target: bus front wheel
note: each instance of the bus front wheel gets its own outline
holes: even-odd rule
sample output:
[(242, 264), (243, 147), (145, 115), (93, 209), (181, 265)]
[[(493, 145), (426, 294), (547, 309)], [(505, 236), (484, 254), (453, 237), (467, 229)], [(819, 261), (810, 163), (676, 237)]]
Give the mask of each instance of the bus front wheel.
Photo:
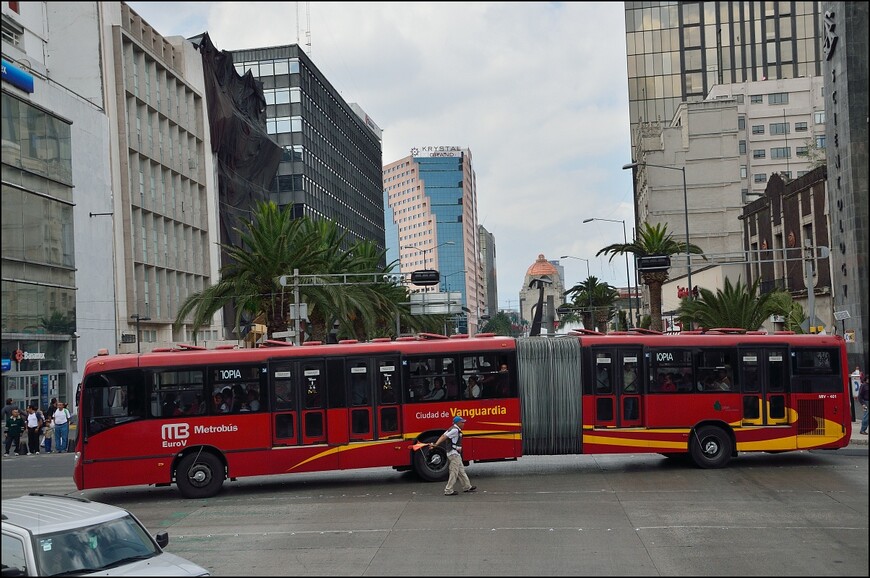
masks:
[(439, 447), (434, 448), (424, 447), (415, 451), (413, 457), (415, 470), (418, 476), (424, 480), (430, 482), (445, 481), (448, 476), (448, 462), (445, 450)]
[(707, 469), (724, 468), (730, 460), (732, 452), (732, 442), (728, 434), (719, 427), (705, 426), (698, 429), (693, 433), (690, 445), (690, 452), (693, 460), (697, 466)]
[(181, 494), (187, 498), (207, 498), (212, 497), (218, 493), (224, 481), (224, 467), (220, 459), (210, 452), (195, 452), (184, 456), (179, 463), (176, 473), (176, 483)]

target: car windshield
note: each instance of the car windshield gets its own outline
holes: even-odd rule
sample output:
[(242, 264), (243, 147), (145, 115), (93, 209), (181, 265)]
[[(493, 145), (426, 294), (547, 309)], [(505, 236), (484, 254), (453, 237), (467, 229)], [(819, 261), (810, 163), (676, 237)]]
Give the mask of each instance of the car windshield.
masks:
[(131, 516), (126, 516), (103, 523), (54, 533), (36, 536), (36, 556), (40, 575), (58, 575), (90, 572), (121, 565), (129, 561), (148, 558), (161, 554), (159, 550), (144, 528)]

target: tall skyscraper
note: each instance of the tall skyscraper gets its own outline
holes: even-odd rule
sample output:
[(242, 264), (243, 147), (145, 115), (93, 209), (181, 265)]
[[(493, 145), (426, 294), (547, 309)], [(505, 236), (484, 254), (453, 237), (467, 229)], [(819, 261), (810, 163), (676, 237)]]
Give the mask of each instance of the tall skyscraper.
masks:
[(346, 240), (348, 244), (361, 240), (372, 240), (380, 248), (385, 248), (381, 173), (382, 167), (381, 130), (358, 105), (347, 102), (318, 69), (298, 44), (232, 51), (234, 65), (240, 74), (250, 73), (262, 82), (266, 103), (267, 130), (285, 151), (271, 190), (272, 199), (280, 206), (292, 204), (294, 215), (335, 221), (347, 234)]
[(684, 2), (661, 2), (625, 2), (625, 21), (630, 119), (633, 153), (635, 142), (635, 127), (639, 122), (670, 121), (681, 101), (702, 101), (714, 85), (774, 79), (821, 76), (821, 47), (822, 27), (818, 2)]
[(469, 149), (455, 146), (429, 146), (412, 149), (411, 155), (386, 165), (383, 170), (383, 185), (387, 205), (391, 209), (395, 235), (391, 240), (397, 242), (401, 273), (406, 274), (423, 269), (434, 269), (440, 271), (440, 284), (435, 286), (412, 286), (413, 291), (460, 292), (464, 314), (457, 319), (456, 330), (461, 333), (476, 332), (479, 326), (479, 319), (486, 309), (477, 217), (476, 179)]

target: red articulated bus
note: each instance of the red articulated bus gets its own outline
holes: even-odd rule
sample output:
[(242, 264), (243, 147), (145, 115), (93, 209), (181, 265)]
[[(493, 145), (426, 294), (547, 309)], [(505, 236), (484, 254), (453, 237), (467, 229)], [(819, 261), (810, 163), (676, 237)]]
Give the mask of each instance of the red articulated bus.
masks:
[(434, 441), (458, 414), (467, 418), (463, 458), (468, 462), (515, 460), (523, 455), (657, 453), (669, 457), (688, 457), (702, 468), (722, 468), (739, 452), (835, 449), (847, 446), (851, 427), (846, 346), (841, 336), (773, 334), (720, 329), (671, 335), (634, 331), (605, 335), (585, 331), (554, 337), (441, 336), (430, 334), (365, 342), (350, 340), (328, 345), (309, 342), (299, 346), (270, 341), (254, 349), (207, 349), (184, 345), (144, 354), (98, 355), (86, 363), (82, 384), (74, 479), (79, 490), (130, 485), (177, 485), (183, 497), (204, 498), (217, 494), (225, 480), (252, 476), (386, 466), (415, 472), (426, 482), (447, 478), (447, 461), (442, 449), (413, 449), (416, 443)]

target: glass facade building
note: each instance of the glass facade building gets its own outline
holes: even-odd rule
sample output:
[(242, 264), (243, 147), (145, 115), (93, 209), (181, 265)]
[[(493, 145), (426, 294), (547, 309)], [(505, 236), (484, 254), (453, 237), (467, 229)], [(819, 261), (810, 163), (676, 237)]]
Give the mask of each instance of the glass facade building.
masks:
[(250, 73), (262, 82), (266, 102), (267, 131), (285, 151), (271, 190), (272, 199), (280, 206), (293, 205), (294, 216), (333, 220), (347, 234), (345, 240), (348, 245), (361, 240), (372, 240), (382, 250), (385, 246), (384, 217), (381, 176), (382, 162), (380, 128), (358, 107), (345, 101), (298, 45), (232, 51), (233, 61), (239, 74)]
[(633, 150), (637, 123), (655, 121), (670, 122), (680, 102), (703, 100), (714, 85), (773, 79), (821, 76), (820, 42), (821, 30), (819, 2), (672, 2), (625, 2), (625, 20), (630, 118)]

